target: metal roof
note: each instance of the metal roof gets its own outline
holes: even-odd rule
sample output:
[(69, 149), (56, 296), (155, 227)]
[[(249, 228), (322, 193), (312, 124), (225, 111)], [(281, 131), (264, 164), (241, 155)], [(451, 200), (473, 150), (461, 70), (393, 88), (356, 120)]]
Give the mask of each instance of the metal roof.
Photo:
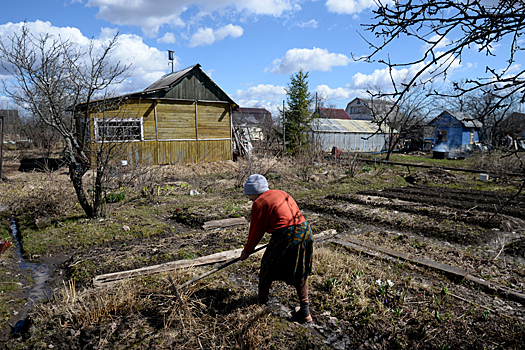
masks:
[[(312, 130), (318, 132), (329, 132), (352, 133), (373, 133), (377, 132), (379, 128), (377, 124), (367, 120), (359, 120), (337, 119), (324, 119), (320, 118), (315, 120), (309, 124)], [(390, 129), (386, 126), (382, 126), (380, 130), (384, 133), (388, 133)]]
[(475, 119), (471, 116), (467, 114), (460, 112), (455, 112), (452, 114), (451, 112), (450, 114), (463, 124), (466, 127), (473, 127), (480, 128), (482, 127), (482, 123)]
[(319, 107), (319, 111), (321, 115), (322, 114), (325, 118), (334, 119), (352, 119), (344, 109), (326, 108)]
[(444, 114), (448, 114), (460, 122), (464, 127), (473, 128), (481, 128), (483, 124), (482, 123), (471, 116), (465, 113), (456, 111), (452, 112), (448, 110), (444, 110), (444, 111), (431, 121), (430, 120), (429, 125), (433, 124), (437, 119), (441, 118)]
[(155, 82), (146, 88), (143, 92), (147, 92), (164, 89), (167, 89), (175, 83), (181, 78), (183, 77), (196, 67), (200, 67), (200, 63), (175, 72), (173, 72), (165, 75)]

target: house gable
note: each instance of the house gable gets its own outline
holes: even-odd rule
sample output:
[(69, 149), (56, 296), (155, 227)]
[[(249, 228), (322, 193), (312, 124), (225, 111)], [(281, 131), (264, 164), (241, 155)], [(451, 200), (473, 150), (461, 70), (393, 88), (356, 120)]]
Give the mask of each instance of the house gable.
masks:
[(370, 121), (374, 119), (381, 120), (389, 114), (391, 119), (394, 116), (398, 113), (399, 109), (400, 108), (396, 107), (393, 113), (390, 109), (394, 108), (394, 103), (388, 100), (384, 99), (374, 99), (356, 98), (347, 105), (345, 111), (350, 117), (350, 119), (357, 120), (368, 120)]
[(153, 98), (161, 98), (187, 100), (207, 101), (214, 102), (227, 102), (237, 107), (236, 103), (210, 78), (200, 69), (200, 64), (195, 65), (166, 75), (151, 85), (143, 91), (135, 94), (142, 97)]

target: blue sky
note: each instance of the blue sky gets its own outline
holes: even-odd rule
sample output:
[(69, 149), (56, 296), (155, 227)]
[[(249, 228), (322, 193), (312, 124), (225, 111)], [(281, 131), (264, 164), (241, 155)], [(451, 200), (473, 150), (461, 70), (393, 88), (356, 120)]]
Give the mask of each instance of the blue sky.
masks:
[[(240, 105), (246, 107), (264, 107), (275, 113), (285, 98), (285, 88), (292, 74), (301, 68), (309, 73), (309, 88), (313, 94), (317, 93), (331, 106), (342, 108), (355, 97), (366, 97), (366, 88), (390, 89), (390, 80), (385, 66), (377, 63), (356, 62), (353, 58), (371, 53), (370, 48), (361, 36), (375, 40), (361, 25), (372, 22), (374, 0), (218, 0), (214, 1), (198, 0), (18, 0), (3, 3), (0, 15), (0, 37), (4, 38), (18, 28), (25, 21), (32, 32), (47, 32), (71, 38), (81, 45), (86, 45), (92, 37), (99, 43), (119, 31), (120, 43), (113, 55), (113, 60), (133, 65), (132, 76), (118, 88), (121, 94), (142, 90), (172, 69), (168, 65), (167, 50), (174, 50), (176, 58), (175, 71), (199, 63), (215, 82)], [(472, 48), (463, 55), (462, 60), (454, 63), (448, 79), (485, 76), (485, 67), (489, 59), (494, 69), (504, 68), (508, 56), (502, 48), (494, 47), (496, 57), (490, 58)], [(420, 57), (423, 51), (423, 44), (401, 39), (380, 55), (406, 61)], [(413, 73), (417, 67), (408, 67), (394, 72), (395, 76), (400, 78)], [(8, 78), (4, 71), (0, 70), (0, 78)], [(0, 106), (8, 100), (0, 96)]]

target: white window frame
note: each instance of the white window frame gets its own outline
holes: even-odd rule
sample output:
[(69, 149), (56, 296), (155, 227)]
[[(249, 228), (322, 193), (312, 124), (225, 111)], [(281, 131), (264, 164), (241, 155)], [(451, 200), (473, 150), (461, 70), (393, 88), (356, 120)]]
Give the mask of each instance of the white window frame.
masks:
[[(94, 122), (94, 126), (95, 140), (97, 142), (139, 142), (144, 140), (143, 129), (143, 118), (142, 117), (138, 118), (116, 118), (100, 119), (96, 118)], [(103, 140), (100, 139), (99, 130), (99, 124), (104, 123), (114, 123), (117, 122), (138, 122), (140, 130), (140, 135), (135, 135), (139, 138), (129, 139), (110, 139), (107, 137)]]

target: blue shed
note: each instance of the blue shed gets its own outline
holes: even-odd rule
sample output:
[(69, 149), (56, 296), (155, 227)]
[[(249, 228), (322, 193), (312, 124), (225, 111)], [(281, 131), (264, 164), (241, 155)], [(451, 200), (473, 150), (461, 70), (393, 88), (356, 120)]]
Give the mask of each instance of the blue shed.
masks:
[(480, 135), (482, 124), (477, 120), (467, 114), (460, 112), (452, 112), (445, 110), (438, 116), (429, 122), (429, 126), (434, 126), (434, 141), (437, 147), (439, 143), (439, 139), (438, 134), (441, 133), (442, 137), (442, 142), (450, 150), (455, 150), (460, 151), (480, 141)]

